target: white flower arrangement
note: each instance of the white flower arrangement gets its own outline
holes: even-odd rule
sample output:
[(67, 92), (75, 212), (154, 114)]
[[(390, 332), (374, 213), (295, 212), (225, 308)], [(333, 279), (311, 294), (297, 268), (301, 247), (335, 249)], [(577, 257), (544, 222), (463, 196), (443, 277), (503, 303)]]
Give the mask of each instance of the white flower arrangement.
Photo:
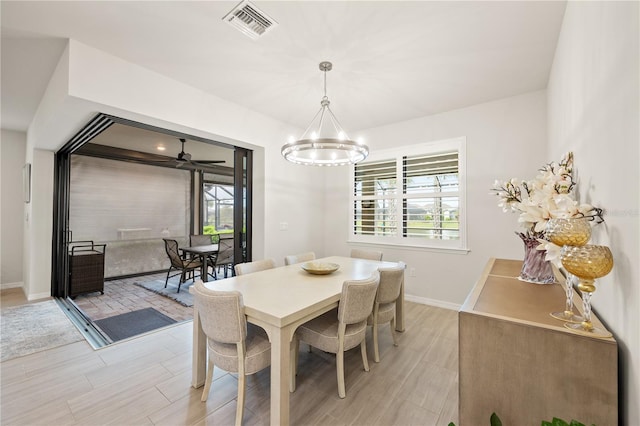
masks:
[(587, 217), (599, 224), (603, 221), (602, 210), (589, 204), (581, 204), (576, 201), (572, 193), (576, 184), (572, 176), (573, 166), (573, 152), (567, 152), (559, 163), (551, 162), (540, 169), (538, 174), (533, 180), (525, 181), (514, 179), (504, 182), (496, 180), (491, 191), (500, 198), (498, 204), (505, 212), (519, 212), (518, 222), (525, 228), (525, 233), (520, 233), (521, 238), (537, 239), (541, 244), (537, 246), (539, 250), (547, 249), (547, 260), (557, 264), (559, 260), (559, 252), (560, 248), (545, 239), (545, 231), (548, 220), (552, 218), (564, 218)]

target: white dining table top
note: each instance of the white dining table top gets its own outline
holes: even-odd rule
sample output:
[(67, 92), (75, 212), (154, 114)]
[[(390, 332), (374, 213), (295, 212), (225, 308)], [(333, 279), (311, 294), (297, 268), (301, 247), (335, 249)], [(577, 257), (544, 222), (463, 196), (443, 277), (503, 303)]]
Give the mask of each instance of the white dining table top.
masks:
[(349, 280), (364, 279), (368, 277), (381, 266), (396, 266), (395, 262), (384, 262), (346, 257), (333, 256), (314, 260), (314, 262), (333, 263), (340, 265), (339, 269), (331, 274), (323, 275), (314, 275), (302, 270), (301, 263), (266, 270), (205, 283), (208, 288), (223, 291), (238, 291), (242, 293), (245, 307), (245, 313), (250, 319), (254, 318), (277, 327), (282, 327), (290, 324), (316, 310), (317, 306), (322, 306), (339, 301), (344, 281)]

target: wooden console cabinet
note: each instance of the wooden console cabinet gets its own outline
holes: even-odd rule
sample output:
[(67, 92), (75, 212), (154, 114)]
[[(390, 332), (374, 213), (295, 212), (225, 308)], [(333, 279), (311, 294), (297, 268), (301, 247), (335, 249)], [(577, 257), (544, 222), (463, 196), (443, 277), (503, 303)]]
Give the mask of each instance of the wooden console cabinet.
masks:
[[(580, 335), (565, 328), (562, 322), (550, 317), (550, 312), (564, 309), (565, 292), (561, 284), (541, 285), (522, 282), (517, 279), (523, 262), (513, 260), (491, 259), (459, 312), (459, 425), (464, 426), (488, 425), (491, 414), (495, 412), (505, 425), (539, 426), (542, 420), (550, 421), (554, 416), (568, 421), (575, 419), (587, 425), (609, 426), (618, 424), (618, 371), (617, 342), (612, 338), (603, 339)], [(582, 312), (581, 300), (576, 294), (574, 301), (578, 311)], [(592, 320), (594, 326), (603, 326), (594, 314)]]

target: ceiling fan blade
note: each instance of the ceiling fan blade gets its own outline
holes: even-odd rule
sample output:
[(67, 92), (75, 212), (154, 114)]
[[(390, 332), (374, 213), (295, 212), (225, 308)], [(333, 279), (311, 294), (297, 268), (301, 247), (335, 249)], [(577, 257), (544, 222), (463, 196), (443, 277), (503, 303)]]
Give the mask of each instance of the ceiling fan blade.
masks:
[(225, 160), (193, 160), (190, 162), (194, 163), (206, 165), (207, 164), (218, 164), (225, 163)]

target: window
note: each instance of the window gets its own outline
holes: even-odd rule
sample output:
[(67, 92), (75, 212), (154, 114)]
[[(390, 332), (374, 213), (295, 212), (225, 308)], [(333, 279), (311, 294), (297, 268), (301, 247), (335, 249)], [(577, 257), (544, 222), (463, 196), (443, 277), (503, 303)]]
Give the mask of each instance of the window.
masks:
[(392, 149), (371, 154), (368, 160), (353, 166), (352, 183), (352, 217), (349, 241), (410, 246), (461, 249), (466, 249), (464, 210), (464, 192), (465, 138), (456, 139)]

